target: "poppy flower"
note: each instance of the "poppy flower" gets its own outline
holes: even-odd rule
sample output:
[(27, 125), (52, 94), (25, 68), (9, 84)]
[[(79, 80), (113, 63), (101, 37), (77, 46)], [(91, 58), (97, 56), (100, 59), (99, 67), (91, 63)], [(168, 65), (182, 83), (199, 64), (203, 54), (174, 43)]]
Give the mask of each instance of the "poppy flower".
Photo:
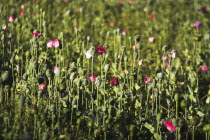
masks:
[(114, 86), (120, 85), (119, 84), (119, 82), (117, 77), (114, 77), (110, 80), (110, 84)]
[(19, 13), (20, 16), (24, 15), (25, 13), (22, 9)]
[(149, 36), (151, 37), (148, 37), (149, 42), (154, 43), (155, 40), (153, 36)]
[(202, 23), (200, 22), (195, 22), (194, 24), (194, 28), (198, 29), (202, 27)]
[(46, 85), (45, 83), (41, 83), (39, 86), (39, 89), (44, 90), (44, 89)]
[(53, 45), (56, 49), (57, 48), (61, 46), (61, 41), (57, 39), (53, 40)]
[(162, 60), (168, 60), (168, 56), (164, 55), (163, 57), (162, 55)]
[(125, 35), (128, 33), (126, 32), (128, 31), (124, 30), (122, 31), (122, 35), (126, 36)]
[(150, 81), (150, 77), (146, 76), (148, 77), (145, 77), (144, 81), (145, 83), (149, 83)]
[(138, 61), (138, 64), (139, 66), (143, 64), (143, 59), (142, 59)]
[(168, 121), (170, 122), (163, 121), (163, 123), (169, 131), (176, 131), (176, 127), (172, 124), (172, 121)]
[(74, 28), (76, 31), (78, 29), (78, 25), (75, 25)]
[(166, 62), (165, 65), (166, 68), (170, 67), (169, 66), (169, 62)]
[(176, 57), (176, 51), (172, 51), (171, 53), (171, 57), (174, 58)]
[(156, 17), (152, 14), (149, 15), (151, 20), (154, 20), (155, 18)]
[(112, 26), (112, 28), (115, 24), (115, 22), (110, 22), (110, 26)]
[(15, 17), (13, 16), (9, 16), (8, 19), (8, 21), (13, 22), (15, 19)]
[(42, 35), (42, 33), (35, 32), (31, 32), (32, 36), (34, 37), (38, 37)]
[(86, 50), (88, 51), (85, 51), (86, 58), (88, 59), (92, 57), (92, 55), (90, 51), (91, 50)]
[(95, 50), (97, 54), (101, 55), (105, 53), (106, 51), (105, 47), (101, 46), (97, 46)]
[(91, 73), (88, 77), (88, 78), (91, 82), (95, 82), (96, 80), (96, 75), (93, 73)]
[(208, 71), (208, 67), (203, 65), (204, 66), (200, 66), (203, 72), (204, 70), (204, 72)]
[(4, 30), (9, 26), (6, 24), (4, 24), (2, 27), (3, 31)]
[(55, 74), (60, 72), (60, 67), (55, 66), (53, 71)]
[(47, 47), (52, 48), (53, 46), (53, 41), (52, 40), (48, 41), (47, 46)]

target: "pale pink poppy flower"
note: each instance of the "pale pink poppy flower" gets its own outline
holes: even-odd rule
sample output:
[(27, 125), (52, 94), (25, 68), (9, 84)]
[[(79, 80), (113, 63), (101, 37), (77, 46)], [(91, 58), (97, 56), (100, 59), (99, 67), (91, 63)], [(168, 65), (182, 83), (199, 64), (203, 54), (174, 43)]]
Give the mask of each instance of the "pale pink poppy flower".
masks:
[(76, 30), (78, 30), (78, 25), (75, 25), (74, 28)]
[(142, 59), (138, 61), (138, 64), (139, 66), (143, 64), (143, 59)]
[(134, 0), (129, 0), (129, 4), (134, 4)]
[(176, 131), (176, 127), (172, 124), (172, 121), (167, 121), (169, 122), (163, 121), (163, 123), (169, 131)]
[(110, 22), (110, 26), (112, 26), (112, 28), (115, 24), (115, 22)]
[(150, 77), (147, 76), (144, 80), (145, 83), (149, 83), (150, 81)]
[(22, 4), (21, 7), (21, 9), (24, 9), (26, 6), (26, 4)]
[(155, 40), (153, 36), (150, 36), (149, 38), (148, 36), (149, 42), (154, 43)]
[(171, 53), (171, 57), (174, 58), (176, 57), (176, 51), (172, 51)]
[(168, 60), (168, 56), (164, 55), (163, 57), (162, 55), (162, 60)]
[(8, 19), (8, 21), (13, 22), (15, 19), (15, 17), (13, 16), (9, 16)]
[(2, 27), (3, 31), (4, 30), (8, 27), (7, 24), (4, 24)]
[(148, 8), (146, 7), (142, 10), (145, 12), (149, 11), (148, 10)]
[(126, 1), (122, 0), (120, 2), (120, 4), (125, 4), (125, 2)]
[(133, 45), (132, 48), (133, 49), (135, 50), (137, 48), (136, 45)]
[(96, 80), (96, 75), (93, 73), (91, 73), (88, 77), (88, 78), (91, 82), (95, 82)]
[(47, 42), (47, 47), (52, 48), (53, 46), (53, 41), (51, 40)]
[(39, 86), (39, 89), (44, 90), (44, 89), (46, 85), (45, 83), (41, 83)]
[(20, 16), (24, 15), (25, 13), (22, 9), (19, 13)]
[(53, 40), (53, 45), (56, 49), (57, 48), (61, 46), (61, 41), (57, 39)]
[(53, 71), (55, 74), (60, 72), (60, 67), (55, 66)]
[(203, 69), (201, 70), (205, 72), (208, 71), (208, 67), (203, 65), (204, 66), (200, 66), (200, 68)]
[(124, 36), (127, 34), (126, 30), (123, 30), (122, 32), (122, 36), (123, 34)]
[(202, 23), (200, 22), (195, 22), (194, 24), (194, 28), (198, 29), (202, 27)]

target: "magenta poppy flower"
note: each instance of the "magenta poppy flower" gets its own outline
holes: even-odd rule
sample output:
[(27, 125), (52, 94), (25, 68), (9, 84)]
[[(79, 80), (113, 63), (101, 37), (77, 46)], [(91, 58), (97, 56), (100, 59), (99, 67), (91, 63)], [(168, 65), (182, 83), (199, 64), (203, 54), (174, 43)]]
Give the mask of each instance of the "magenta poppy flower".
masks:
[(114, 77), (110, 80), (110, 84), (114, 86), (120, 85), (119, 84), (119, 82), (117, 77)]
[(169, 131), (176, 131), (176, 127), (172, 124), (172, 121), (168, 121), (170, 122), (163, 121), (163, 123)]
[(97, 46), (95, 50), (97, 54), (101, 55), (105, 53), (106, 51), (105, 47), (101, 46)]
[(163, 57), (162, 55), (162, 60), (168, 60), (168, 56), (164, 55)]
[(33, 32), (31, 33), (33, 37), (38, 37), (42, 35), (42, 33)]
[(95, 82), (96, 81), (96, 77), (98, 77), (93, 73), (91, 73), (88, 77), (88, 78), (91, 82)]
[(203, 65), (204, 66), (200, 66), (203, 72), (204, 70), (204, 72), (208, 71), (208, 67)]
[(146, 76), (148, 77), (145, 77), (144, 81), (145, 83), (149, 83), (150, 81), (150, 77)]
[(22, 9), (19, 13), (20, 16), (24, 15), (25, 13)]
[(149, 42), (154, 43), (155, 40), (153, 36), (149, 36), (151, 37), (148, 37)]
[(202, 27), (202, 23), (200, 22), (195, 22), (194, 24), (194, 28), (198, 29)]
[(125, 35), (128, 33), (126, 32), (128, 31), (124, 30), (122, 31), (122, 35), (126, 36)]
[(39, 89), (44, 90), (44, 89), (46, 85), (45, 83), (41, 83), (39, 86)]
[(51, 40), (47, 42), (47, 47), (51, 48), (55, 46), (53, 46), (53, 41)]
[(56, 49), (57, 48), (61, 46), (61, 41), (57, 39), (53, 40), (53, 45)]
[(55, 66), (53, 71), (55, 74), (60, 72), (60, 67)]
[(165, 65), (166, 68), (170, 67), (169, 66), (169, 62), (166, 62)]
[(13, 16), (9, 16), (8, 19), (8, 21), (13, 22), (15, 19), (15, 17)]

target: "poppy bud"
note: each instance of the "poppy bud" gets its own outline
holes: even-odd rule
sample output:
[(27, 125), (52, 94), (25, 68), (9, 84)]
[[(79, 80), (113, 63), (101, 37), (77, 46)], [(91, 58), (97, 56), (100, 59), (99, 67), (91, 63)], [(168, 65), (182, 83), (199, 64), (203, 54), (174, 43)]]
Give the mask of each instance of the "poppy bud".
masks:
[(124, 62), (127, 62), (128, 61), (128, 57), (126, 55), (124, 58)]
[(49, 108), (51, 112), (55, 112), (56, 110), (56, 106), (53, 104), (51, 104), (50, 108)]
[(52, 76), (51, 75), (50, 69), (47, 69), (46, 71), (46, 75), (48, 78)]
[(42, 135), (42, 140), (48, 140), (49, 138), (49, 136), (45, 131)]
[(183, 109), (187, 107), (187, 101), (183, 99), (180, 104), (181, 108), (183, 108)]
[(134, 131), (135, 127), (135, 125), (130, 125), (130, 126), (129, 130), (132, 131)]
[(25, 72), (23, 75), (23, 80), (27, 80), (28, 78), (28, 76)]
[(108, 64), (107, 63), (104, 67), (104, 71), (107, 72), (108, 72), (110, 65)]
[(37, 42), (34, 42), (34, 47), (37, 48), (39, 47), (39, 42), (35, 41)]
[(26, 58), (28, 58), (30, 54), (29, 50), (28, 52), (27, 50), (25, 53)]
[(172, 119), (172, 124), (176, 127), (178, 127), (178, 120), (175, 118)]
[(177, 101), (178, 101), (179, 97), (179, 94), (177, 92), (174, 96), (174, 100)]
[(156, 117), (157, 121), (159, 122), (160, 121), (162, 117), (162, 113), (158, 113)]
[(99, 87), (101, 84), (101, 79), (99, 75), (97, 78), (96, 76), (96, 82), (95, 80), (96, 87)]
[(8, 81), (9, 75), (9, 71), (5, 71), (1, 76), (2, 81), (5, 82), (7, 79)]
[(203, 131), (206, 131), (204, 132), (209, 131), (210, 131), (210, 124), (205, 124), (203, 127)]
[(21, 95), (19, 99), (19, 103), (21, 106), (22, 107), (24, 105), (26, 97), (24, 96), (26, 95)]
[(121, 51), (123, 54), (126, 50), (126, 47), (124, 46), (121, 47)]
[(70, 80), (74, 80), (75, 76), (75, 72), (72, 72), (70, 76)]
[(135, 52), (133, 55), (133, 59), (136, 60), (137, 60), (138, 56), (138, 53)]
[(14, 64), (14, 56), (12, 56), (10, 60), (10, 63), (13, 64)]

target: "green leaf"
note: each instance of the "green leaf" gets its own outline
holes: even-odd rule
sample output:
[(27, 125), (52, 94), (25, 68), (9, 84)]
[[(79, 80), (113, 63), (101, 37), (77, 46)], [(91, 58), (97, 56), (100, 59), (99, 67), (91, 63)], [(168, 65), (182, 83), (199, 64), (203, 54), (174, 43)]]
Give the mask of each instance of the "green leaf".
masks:
[(144, 125), (147, 129), (149, 129), (151, 133), (154, 133), (154, 129), (155, 130), (153, 126), (150, 124), (146, 122)]
[(136, 82), (135, 87), (136, 90), (140, 89), (140, 87)]
[(154, 133), (154, 138), (157, 140), (161, 140), (162, 139), (161, 135), (157, 134), (159, 133)]

